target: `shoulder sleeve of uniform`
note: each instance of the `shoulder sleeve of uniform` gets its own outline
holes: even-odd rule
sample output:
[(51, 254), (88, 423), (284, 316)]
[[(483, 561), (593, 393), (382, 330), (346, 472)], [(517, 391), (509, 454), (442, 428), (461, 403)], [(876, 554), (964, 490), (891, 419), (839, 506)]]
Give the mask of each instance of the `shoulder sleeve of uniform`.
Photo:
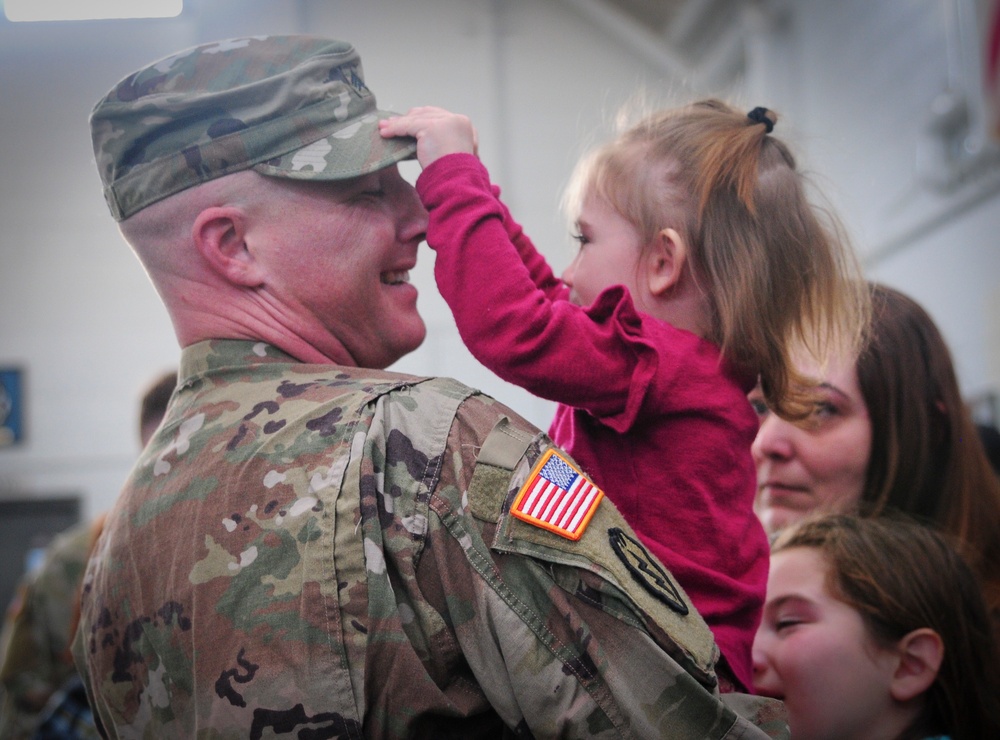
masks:
[[(495, 526), (489, 547), (498, 552), (517, 553), (567, 568), (552, 571), (565, 589), (592, 593), (609, 612), (637, 621), (701, 682), (715, 686), (714, 667), (719, 655), (712, 633), (668, 570), (647, 550), (613, 505), (565, 452), (554, 446), (545, 435), (531, 433), (503, 418), (498, 421), (482, 446), (468, 490), (470, 512), (478, 519)], [(585, 585), (570, 583), (582, 573), (595, 574)]]

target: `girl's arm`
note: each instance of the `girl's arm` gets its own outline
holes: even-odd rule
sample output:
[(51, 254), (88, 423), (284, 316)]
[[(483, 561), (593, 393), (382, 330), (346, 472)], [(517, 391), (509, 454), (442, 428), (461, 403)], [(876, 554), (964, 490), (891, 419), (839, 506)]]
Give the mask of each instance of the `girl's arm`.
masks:
[[(634, 417), (656, 370), (657, 354), (642, 334), (642, 320), (621, 287), (605, 291), (591, 307), (584, 308), (563, 300), (553, 300), (536, 283), (531, 272), (531, 254), (544, 261), (531, 247), (527, 265), (512, 243), (504, 220), (505, 208), (495, 198), (485, 169), (475, 157), (455, 154), (428, 167), (417, 180), (417, 189), (430, 214), (427, 243), (437, 251), (435, 274), (440, 291), (454, 313), (461, 336), (474, 356), (497, 375), (543, 398), (584, 409), (609, 423), (618, 416), (626, 428)], [(519, 239), (521, 249), (531, 241)]]
[[(413, 136), (417, 141), (417, 158), (424, 170), (443, 156), (461, 153), (476, 155), (478, 148), (478, 134), (468, 117), (430, 106), (411, 109), (406, 115), (380, 121), (379, 128), (383, 137), (398, 136)], [(524, 233), (522, 228), (512, 217), (509, 211), (499, 199), (500, 191), (498, 186), (492, 186), (492, 195), (501, 209), (502, 221), (508, 237), (527, 267), (535, 285), (554, 301), (568, 297), (568, 290), (559, 278), (555, 276), (547, 262)]]
[(544, 292), (550, 300), (568, 300), (569, 290), (563, 281), (555, 275), (546, 259), (539, 253), (530, 239), (524, 232), (520, 224), (514, 220), (508, 208), (500, 199), (500, 188), (493, 184), (492, 189), (493, 195), (502, 210), (502, 221), (510, 242), (514, 245), (532, 280), (537, 288)]
[(568, 292), (497, 197), (488, 174), (474, 154), (476, 147), (475, 132), (466, 118), (435, 109), (417, 109), (407, 115), (381, 123), (383, 135), (410, 135), (418, 139), (417, 157), (424, 169), (417, 182), (417, 190), (430, 215), (427, 242), (437, 253), (435, 273), (439, 289), (454, 314), (460, 334), (473, 356), (496, 374), (540, 397), (586, 410), (617, 428), (631, 423), (652, 379), (657, 361), (655, 351), (642, 335), (642, 320), (621, 288), (607, 291), (587, 310), (562, 299)]

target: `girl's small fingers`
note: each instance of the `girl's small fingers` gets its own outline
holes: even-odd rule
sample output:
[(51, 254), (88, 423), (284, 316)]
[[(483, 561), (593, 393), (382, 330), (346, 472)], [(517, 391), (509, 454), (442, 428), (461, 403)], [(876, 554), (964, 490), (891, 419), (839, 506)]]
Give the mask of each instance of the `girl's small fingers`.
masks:
[(379, 122), (380, 130), (384, 133), (389, 133), (393, 135), (412, 135), (413, 131), (416, 127), (416, 122), (408, 115), (383, 120)]

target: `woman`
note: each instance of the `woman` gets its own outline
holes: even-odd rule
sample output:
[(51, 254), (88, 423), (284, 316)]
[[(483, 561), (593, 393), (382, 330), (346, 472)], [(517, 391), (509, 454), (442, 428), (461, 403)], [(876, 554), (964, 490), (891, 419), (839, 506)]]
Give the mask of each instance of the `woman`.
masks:
[(896, 509), (930, 524), (951, 537), (961, 553), (984, 582), (986, 601), (1000, 626), (1000, 482), (991, 467), (960, 391), (949, 350), (933, 321), (918, 304), (896, 290), (873, 283), (871, 333), (855, 362), (835, 360), (822, 369), (804, 368), (822, 377), (822, 400), (807, 423), (791, 424), (755, 404), (764, 415), (753, 449), (758, 475), (756, 510), (771, 536), (814, 511), (858, 511), (872, 516)]
[(1000, 666), (986, 608), (973, 573), (945, 539), (930, 529), (902, 517), (861, 518), (837, 515), (806, 521), (784, 532), (774, 544), (764, 617), (754, 644), (754, 687), (760, 693), (785, 700), (791, 733), (796, 740), (913, 740), (945, 735), (955, 740), (1000, 737)]

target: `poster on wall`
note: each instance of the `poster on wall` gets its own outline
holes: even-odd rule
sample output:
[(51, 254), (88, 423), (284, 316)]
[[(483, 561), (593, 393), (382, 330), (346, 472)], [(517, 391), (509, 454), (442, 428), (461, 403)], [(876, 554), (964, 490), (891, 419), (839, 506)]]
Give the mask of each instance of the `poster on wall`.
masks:
[(988, 120), (988, 129), (994, 140), (1000, 141), (1000, 0), (979, 0), (980, 26), (981, 31), (984, 90)]
[(19, 368), (0, 366), (0, 449), (21, 444), (24, 438), (24, 427), (23, 371)]

